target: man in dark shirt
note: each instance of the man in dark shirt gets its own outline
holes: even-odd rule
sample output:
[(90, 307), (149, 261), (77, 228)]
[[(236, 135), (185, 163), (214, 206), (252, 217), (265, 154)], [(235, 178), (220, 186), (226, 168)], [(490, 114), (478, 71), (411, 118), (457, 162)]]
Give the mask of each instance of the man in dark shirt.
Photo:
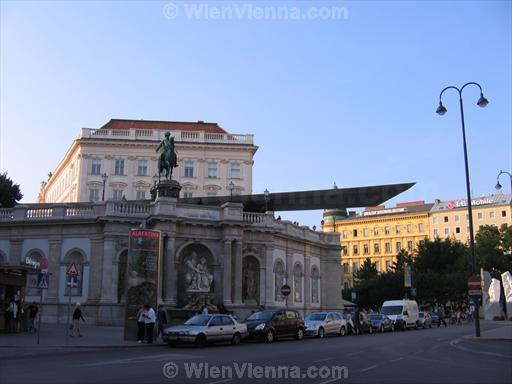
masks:
[(80, 320), (85, 321), (84, 317), (83, 317), (80, 303), (76, 303), (76, 306), (72, 316), (72, 328), (70, 336), (74, 337), (75, 332), (78, 336), (78, 337), (82, 337), (81, 332), (80, 334), (80, 329), (79, 324), (80, 326)]
[(36, 303), (35, 302), (31, 302), (33, 303), (28, 307), (28, 311), (30, 322), (29, 332), (36, 332), (35, 322), (37, 314), (38, 314), (39, 310), (39, 309)]

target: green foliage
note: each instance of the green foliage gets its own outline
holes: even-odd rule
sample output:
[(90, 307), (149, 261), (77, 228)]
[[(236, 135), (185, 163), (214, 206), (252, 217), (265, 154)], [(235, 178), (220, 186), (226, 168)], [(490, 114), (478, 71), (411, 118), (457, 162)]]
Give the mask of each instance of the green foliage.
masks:
[(365, 281), (369, 280), (378, 275), (378, 271), (376, 265), (376, 263), (372, 263), (370, 258), (369, 257), (364, 260), (362, 267), (361, 265), (361, 267), (354, 275), (356, 282)]
[(467, 246), (449, 239), (442, 240), (438, 238), (434, 240), (427, 240), (419, 246), (415, 258), (402, 249), (397, 255), (396, 260), (390, 270), (380, 274), (374, 275), (370, 274), (372, 262), (367, 259), (356, 276), (356, 283), (354, 288), (357, 293), (357, 304), (364, 308), (379, 308), (383, 301), (404, 298), (407, 292), (404, 286), (404, 265), (411, 264), (413, 285), (417, 290), (417, 299), (420, 303), (443, 304), (449, 301), (462, 301), (466, 295), (467, 289), (467, 280), (471, 273), (471, 259), (469, 250)]
[(480, 229), (475, 238), (477, 257), (479, 266), (490, 273), (494, 278), (500, 278), (501, 273), (506, 271), (512, 269), (512, 256), (511, 252), (512, 248), (512, 227), (507, 226), (505, 225), (498, 229), (496, 226), (487, 225), (480, 228)]
[(21, 193), (20, 188), (18, 184), (14, 184), (12, 180), (7, 176), (7, 171), (2, 174), (0, 172), (0, 208), (9, 208), (14, 207), (17, 202), (22, 199), (23, 195)]

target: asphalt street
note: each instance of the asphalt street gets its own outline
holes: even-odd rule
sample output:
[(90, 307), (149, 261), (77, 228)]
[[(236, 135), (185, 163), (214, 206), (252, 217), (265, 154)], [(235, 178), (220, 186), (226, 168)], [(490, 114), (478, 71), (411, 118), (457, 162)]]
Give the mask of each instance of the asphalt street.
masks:
[(202, 348), (188, 347), (149, 346), (145, 348), (63, 350), (41, 355), (17, 355), (0, 360), (0, 383), (6, 383), (168, 383), (197, 382), (214, 384), (243, 382), (258, 383), (266, 382), (287, 383), (307, 382), (328, 384), (336, 382), (363, 383), (512, 383), (512, 343), (472, 341), (461, 337), (475, 332), (472, 325), (357, 336), (329, 337), (324, 339), (284, 340), (270, 345), (256, 342), (244, 343), (240, 346), (216, 345)]

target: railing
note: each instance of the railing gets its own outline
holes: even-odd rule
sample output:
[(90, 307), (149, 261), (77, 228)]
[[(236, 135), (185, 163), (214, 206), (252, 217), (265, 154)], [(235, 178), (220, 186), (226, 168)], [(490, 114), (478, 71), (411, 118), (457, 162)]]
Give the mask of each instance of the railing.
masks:
[(80, 206), (76, 206), (66, 207), (65, 212), (65, 216), (68, 217), (84, 217), (93, 216), (94, 214), (94, 210), (92, 206)]
[(107, 215), (114, 216), (144, 216), (148, 215), (150, 211), (150, 207), (149, 202), (130, 202), (107, 202)]
[(30, 209), (27, 209), (25, 216), (28, 219), (41, 219), (48, 218), (53, 216), (53, 208), (34, 208)]
[(244, 223), (255, 224), (261, 224), (265, 222), (265, 214), (261, 213), (250, 213), (244, 212), (243, 215), (243, 221)]
[(14, 209), (0, 209), (0, 221), (9, 221), (14, 219)]
[[(161, 130), (134, 128), (126, 130), (102, 129), (98, 129), (82, 128), (80, 133), (79, 138), (102, 138), (126, 140), (143, 140), (152, 139), (156, 141), (163, 139), (166, 131)], [(234, 134), (224, 133), (211, 133), (199, 131), (170, 131), (176, 142), (189, 142), (229, 144), (238, 144), (253, 145), (253, 135)]]

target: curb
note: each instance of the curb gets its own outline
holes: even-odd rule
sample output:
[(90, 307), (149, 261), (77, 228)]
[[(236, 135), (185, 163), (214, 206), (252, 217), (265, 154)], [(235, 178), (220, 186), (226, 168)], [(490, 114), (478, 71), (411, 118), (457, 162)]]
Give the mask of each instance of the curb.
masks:
[(153, 343), (155, 344), (146, 344), (124, 345), (30, 345), (22, 346), (8, 345), (4, 345), (0, 346), (0, 351), (5, 348), (14, 349), (19, 349), (42, 350), (51, 348), (54, 349), (71, 349), (75, 348), (86, 349), (111, 349), (134, 348), (155, 347), (164, 346), (168, 345), (163, 343), (159, 344)]
[(466, 336), (462, 336), (462, 339), (470, 341), (483, 342), (497, 342), (512, 343), (512, 339), (508, 338), (495, 338), (479, 337), (467, 335)]

